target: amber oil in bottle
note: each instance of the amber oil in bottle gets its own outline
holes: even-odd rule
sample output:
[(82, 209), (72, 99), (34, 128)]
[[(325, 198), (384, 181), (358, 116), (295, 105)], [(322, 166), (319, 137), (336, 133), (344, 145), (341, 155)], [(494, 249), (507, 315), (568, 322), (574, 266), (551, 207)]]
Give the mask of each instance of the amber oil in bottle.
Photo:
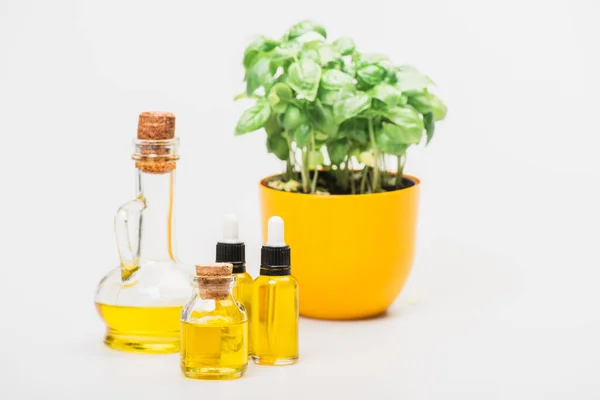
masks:
[(299, 318), (298, 297), (298, 282), (291, 274), (290, 263), (290, 248), (285, 244), (283, 220), (279, 217), (272, 217), (268, 223), (268, 239), (267, 244), (261, 248), (261, 261), (260, 274), (254, 282), (252, 290), (252, 326), (253, 350), (252, 357), (255, 363), (263, 365), (288, 365), (296, 363), (298, 359), (298, 322)]
[(232, 274), (232, 263), (215, 263), (196, 266), (196, 276), (192, 278), (193, 292), (192, 297), (183, 309), (181, 317), (181, 370), (187, 378), (219, 380), (234, 379), (243, 376), (247, 367), (248, 357), (248, 327), (246, 314), (242, 306), (236, 301), (232, 292), (232, 285), (234, 278)]
[(251, 354), (251, 347), (252, 343), (251, 334), (251, 293), (253, 280), (251, 276), (246, 270), (245, 249), (245, 245), (239, 238), (239, 222), (235, 215), (229, 214), (224, 216), (223, 223), (223, 236), (221, 241), (216, 244), (216, 262), (232, 263), (233, 267), (233, 275), (235, 279), (233, 290), (234, 297), (244, 308), (247, 315), (249, 326), (249, 338), (248, 342), (249, 346), (249, 354)]

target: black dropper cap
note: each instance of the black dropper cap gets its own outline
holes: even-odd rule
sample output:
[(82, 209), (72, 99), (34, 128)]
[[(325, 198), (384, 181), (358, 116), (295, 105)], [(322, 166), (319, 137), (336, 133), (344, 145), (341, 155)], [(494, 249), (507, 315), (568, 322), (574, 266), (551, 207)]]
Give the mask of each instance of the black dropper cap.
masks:
[(233, 266), (233, 274), (242, 273), (246, 272), (245, 253), (245, 244), (239, 241), (239, 230), (237, 217), (230, 214), (225, 216), (223, 222), (223, 242), (218, 242), (216, 246), (216, 262), (222, 262), (231, 263)]
[(216, 246), (216, 262), (220, 262), (231, 263), (233, 266), (233, 274), (246, 272), (245, 253), (245, 243), (228, 243), (218, 242)]
[(261, 258), (260, 275), (271, 276), (283, 276), (291, 274), (290, 247), (285, 244), (284, 239), (284, 228), (283, 221), (280, 217), (274, 216), (269, 219), (268, 226), (268, 239), (267, 244), (262, 247), (261, 252)]

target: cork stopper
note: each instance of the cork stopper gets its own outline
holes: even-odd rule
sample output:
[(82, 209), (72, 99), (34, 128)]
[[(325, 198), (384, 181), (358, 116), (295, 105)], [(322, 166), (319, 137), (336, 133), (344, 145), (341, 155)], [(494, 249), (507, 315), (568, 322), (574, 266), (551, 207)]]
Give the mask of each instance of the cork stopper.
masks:
[(137, 138), (143, 140), (164, 140), (173, 139), (175, 135), (175, 115), (167, 112), (143, 112), (139, 115), (138, 124), (138, 129)]
[(230, 263), (211, 263), (211, 264), (196, 265), (196, 280), (198, 284), (199, 291), (201, 299), (206, 299), (223, 300), (227, 298), (229, 294), (230, 285), (233, 279), (232, 275), (233, 265)]
[(155, 112), (143, 112), (139, 115), (138, 122), (137, 139), (138, 147), (137, 152), (134, 156), (136, 163), (136, 167), (146, 173), (157, 174), (167, 173), (175, 169), (177, 157), (173, 150), (171, 141), (175, 139), (175, 115), (167, 112)]

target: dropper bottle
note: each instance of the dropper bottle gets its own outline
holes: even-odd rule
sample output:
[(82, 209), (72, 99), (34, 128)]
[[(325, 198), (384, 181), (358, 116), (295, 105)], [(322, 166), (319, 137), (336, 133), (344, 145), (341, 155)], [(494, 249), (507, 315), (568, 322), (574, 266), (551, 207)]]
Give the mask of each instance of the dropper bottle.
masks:
[(288, 365), (296, 363), (298, 358), (298, 322), (299, 318), (298, 297), (298, 281), (291, 275), (290, 248), (284, 241), (284, 222), (279, 216), (269, 218), (268, 225), (268, 240), (261, 250), (261, 257), (260, 276), (255, 279), (252, 291), (252, 301), (253, 307), (251, 327), (252, 331), (253, 349), (252, 356), (255, 363), (263, 365)]
[[(239, 223), (237, 217), (232, 214), (226, 214), (223, 219), (222, 234), (222, 240), (216, 244), (216, 262), (221, 263), (231, 263), (233, 266), (233, 274), (235, 281), (232, 292), (234, 297), (244, 308), (250, 322), (251, 310), (251, 289), (253, 281), (252, 276), (246, 271), (245, 248), (245, 244), (239, 239)], [(249, 352), (251, 352), (252, 348), (250, 338), (249, 345)]]

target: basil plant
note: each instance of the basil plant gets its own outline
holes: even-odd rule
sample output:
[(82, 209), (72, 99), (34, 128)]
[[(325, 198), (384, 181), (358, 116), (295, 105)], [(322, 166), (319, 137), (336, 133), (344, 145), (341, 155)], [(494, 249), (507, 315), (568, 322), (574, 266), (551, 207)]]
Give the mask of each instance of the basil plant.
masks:
[[(326, 29), (312, 21), (303, 21), (293, 26), (278, 40), (260, 37), (247, 47), (244, 57), (246, 91), (235, 98), (252, 98), (256, 103), (243, 113), (237, 124), (236, 136), (263, 129), (266, 133), (266, 149), (287, 164), (286, 172), (267, 183), (271, 186), (283, 190), (306, 193), (345, 194), (372, 193), (400, 189), (409, 182), (402, 177), (408, 147), (424, 141), (428, 144), (434, 134), (435, 124), (446, 116), (446, 108), (440, 99), (429, 91), (434, 82), (413, 67), (394, 65), (385, 55), (362, 53), (358, 51), (352, 38), (343, 37), (328, 43)], [(395, 174), (387, 171), (385, 162), (390, 160), (390, 155), (397, 160)]]

